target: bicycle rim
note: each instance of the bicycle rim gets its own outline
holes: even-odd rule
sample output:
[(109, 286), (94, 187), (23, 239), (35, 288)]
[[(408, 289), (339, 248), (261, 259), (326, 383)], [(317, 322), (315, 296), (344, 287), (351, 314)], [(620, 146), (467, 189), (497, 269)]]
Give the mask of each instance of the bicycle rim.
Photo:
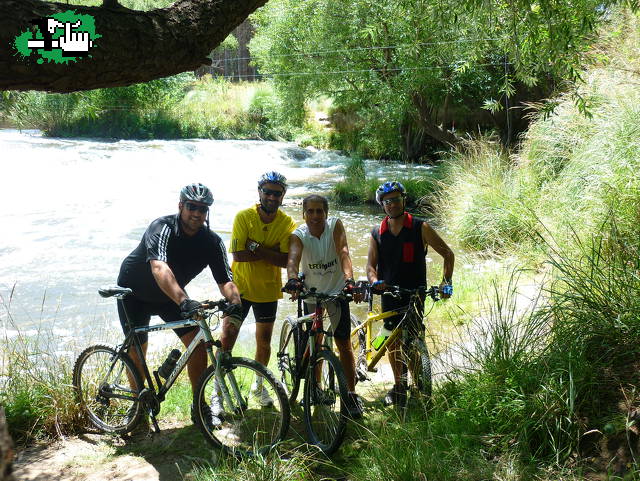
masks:
[(295, 403), (299, 388), (299, 380), (297, 376), (297, 360), (296, 346), (298, 342), (297, 330), (290, 335), (289, 334), (292, 330), (291, 324), (285, 320), (280, 335), (280, 341), (278, 355), (278, 368), (280, 372), (280, 379), (284, 387), (290, 403)]
[[(237, 455), (252, 455), (256, 453), (265, 453), (283, 439), (288, 429), (290, 417), (288, 399), (284, 389), (269, 370), (256, 361), (244, 358), (231, 358), (222, 369), (222, 381), (231, 399), (225, 399), (216, 379), (214, 366), (210, 366), (203, 375), (196, 390), (196, 398), (200, 407), (197, 411), (196, 422), (206, 439), (215, 446)], [(255, 393), (257, 377), (262, 377), (262, 387), (274, 403), (269, 406), (263, 405), (266, 398)], [(216, 410), (216, 396), (221, 402), (222, 413)], [(214, 408), (213, 412), (202, 408), (203, 403)]]
[[(304, 411), (305, 425), (310, 443), (317, 446), (326, 454), (330, 454), (336, 451), (342, 443), (345, 434), (347, 419), (342, 413), (342, 401), (347, 395), (346, 379), (338, 358), (331, 351), (321, 349), (310, 363), (307, 373), (304, 392)], [(321, 375), (319, 383), (316, 378), (316, 368), (320, 364)]]
[(92, 424), (104, 432), (124, 433), (129, 432), (136, 424), (143, 413), (137, 398), (137, 393), (130, 385), (130, 379), (134, 381), (135, 385), (142, 387), (142, 382), (130, 357), (126, 353), (117, 354), (115, 350), (110, 347), (102, 345), (95, 345), (84, 350), (79, 356), (74, 366), (73, 377), (73, 384), (75, 388), (77, 402), (85, 409)]

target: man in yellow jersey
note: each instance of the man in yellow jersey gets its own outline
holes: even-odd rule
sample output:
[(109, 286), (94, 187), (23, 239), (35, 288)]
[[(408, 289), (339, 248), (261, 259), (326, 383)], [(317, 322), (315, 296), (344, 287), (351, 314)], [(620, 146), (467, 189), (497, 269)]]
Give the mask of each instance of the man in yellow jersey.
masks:
[[(238, 213), (234, 220), (230, 251), (233, 256), (232, 270), (235, 282), (242, 296), (243, 321), (252, 307), (256, 323), (256, 350), (255, 359), (264, 365), (268, 364), (271, 352), (271, 339), (277, 308), (277, 301), (282, 298), (281, 268), (285, 268), (287, 264), (289, 236), (295, 227), (294, 221), (279, 209), (287, 188), (286, 178), (277, 172), (272, 171), (262, 175), (258, 182), (259, 203)], [(224, 331), (221, 340), (223, 349), (229, 351), (233, 347), (242, 321)], [(262, 388), (262, 378), (258, 378), (254, 386), (254, 393), (265, 407), (273, 402), (266, 390)], [(228, 323), (233, 324), (235, 320), (231, 319)]]

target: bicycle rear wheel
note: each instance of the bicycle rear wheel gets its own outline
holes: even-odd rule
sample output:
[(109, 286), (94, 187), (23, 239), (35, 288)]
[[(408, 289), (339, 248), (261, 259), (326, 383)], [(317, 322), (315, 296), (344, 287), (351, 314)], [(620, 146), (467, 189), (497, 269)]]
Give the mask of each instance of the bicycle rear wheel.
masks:
[(407, 359), (412, 382), (410, 388), (411, 394), (418, 396), (419, 400), (423, 402), (429, 402), (432, 394), (432, 373), (430, 355), (426, 343), (421, 336), (409, 340), (404, 347)]
[[(342, 414), (343, 404), (346, 400), (348, 393), (346, 379), (340, 362), (333, 352), (323, 349), (318, 352), (311, 361), (308, 366), (304, 392), (304, 418), (309, 442), (317, 446), (326, 454), (331, 454), (339, 448), (345, 436), (347, 420), (346, 416)], [(321, 370), (320, 381), (316, 379), (316, 368)]]
[[(223, 387), (229, 393), (230, 399), (226, 399), (222, 394), (223, 388), (219, 386), (215, 374), (215, 366), (209, 366), (202, 376), (197, 386), (195, 395), (197, 410), (196, 423), (208, 442), (217, 447), (237, 455), (252, 455), (256, 453), (265, 453), (283, 439), (288, 429), (290, 418), (288, 399), (284, 389), (271, 372), (261, 364), (251, 359), (232, 357), (220, 365)], [(257, 395), (254, 391), (257, 377), (261, 377), (264, 394)], [(273, 403), (267, 407), (265, 402), (268, 394)]]
[[(122, 434), (131, 431), (142, 415), (142, 409), (138, 397), (138, 390), (144, 385), (130, 357), (125, 353), (118, 353), (111, 347), (104, 345), (94, 345), (84, 350), (76, 360), (73, 371), (73, 382), (77, 402), (85, 409), (92, 424), (103, 431)], [(139, 389), (132, 389), (131, 382)]]
[(297, 374), (298, 366), (298, 357), (297, 346), (299, 346), (299, 332), (298, 328), (293, 328), (288, 319), (284, 321), (280, 335), (280, 340), (278, 354), (278, 368), (280, 372), (280, 379), (284, 387), (290, 403), (295, 403), (298, 393), (300, 381)]

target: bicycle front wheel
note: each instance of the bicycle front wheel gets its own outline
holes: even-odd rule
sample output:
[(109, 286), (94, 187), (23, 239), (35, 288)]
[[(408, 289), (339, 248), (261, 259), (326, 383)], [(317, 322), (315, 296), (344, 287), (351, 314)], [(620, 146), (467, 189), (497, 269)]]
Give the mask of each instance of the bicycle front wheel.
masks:
[[(348, 393), (345, 375), (339, 360), (330, 350), (320, 350), (309, 363), (305, 385), (303, 402), (305, 423), (308, 437), (310, 443), (317, 446), (326, 454), (331, 454), (339, 448), (345, 436), (347, 418), (342, 412)], [(318, 381), (318, 371), (320, 375)]]
[(280, 340), (278, 354), (278, 368), (280, 372), (280, 379), (286, 391), (290, 403), (295, 403), (298, 393), (300, 381), (297, 374), (298, 366), (298, 357), (297, 348), (299, 341), (299, 330), (292, 327), (291, 323), (286, 320), (284, 321), (280, 335)]
[(406, 353), (407, 360), (412, 383), (410, 388), (412, 395), (417, 395), (420, 400), (424, 402), (429, 402), (432, 394), (432, 373), (430, 356), (426, 343), (422, 337), (415, 337), (408, 342), (404, 349)]
[(256, 453), (265, 453), (283, 439), (288, 429), (290, 418), (288, 399), (284, 389), (271, 372), (258, 362), (245, 358), (234, 357), (226, 360), (220, 368), (220, 382), (216, 376), (216, 368), (210, 365), (202, 376), (197, 386), (195, 395), (197, 410), (196, 423), (208, 442), (217, 447), (235, 455), (252, 455)]
[[(367, 372), (368, 370), (366, 352), (366, 333), (365, 328), (361, 328), (351, 335), (351, 343), (355, 358), (356, 376), (356, 382), (361, 382), (369, 379)], [(350, 317), (351, 325), (351, 332), (360, 324), (352, 313)]]
[[(73, 371), (73, 383), (75, 390), (77, 402), (85, 409), (92, 424), (102, 431), (122, 434), (131, 431), (138, 421), (142, 414), (142, 409), (138, 400), (138, 391), (143, 385), (140, 377), (130, 357), (125, 353), (118, 353), (111, 347), (104, 345), (94, 345), (84, 350), (76, 360)], [(131, 385), (140, 387), (137, 390)]]

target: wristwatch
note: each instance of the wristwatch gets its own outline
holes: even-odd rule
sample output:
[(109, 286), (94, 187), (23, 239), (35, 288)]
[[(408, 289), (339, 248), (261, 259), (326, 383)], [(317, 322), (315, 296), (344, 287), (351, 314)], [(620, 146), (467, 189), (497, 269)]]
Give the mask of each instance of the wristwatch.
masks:
[(247, 248), (251, 253), (255, 253), (256, 249), (258, 248), (260, 244), (258, 242), (252, 241), (248, 244)]

